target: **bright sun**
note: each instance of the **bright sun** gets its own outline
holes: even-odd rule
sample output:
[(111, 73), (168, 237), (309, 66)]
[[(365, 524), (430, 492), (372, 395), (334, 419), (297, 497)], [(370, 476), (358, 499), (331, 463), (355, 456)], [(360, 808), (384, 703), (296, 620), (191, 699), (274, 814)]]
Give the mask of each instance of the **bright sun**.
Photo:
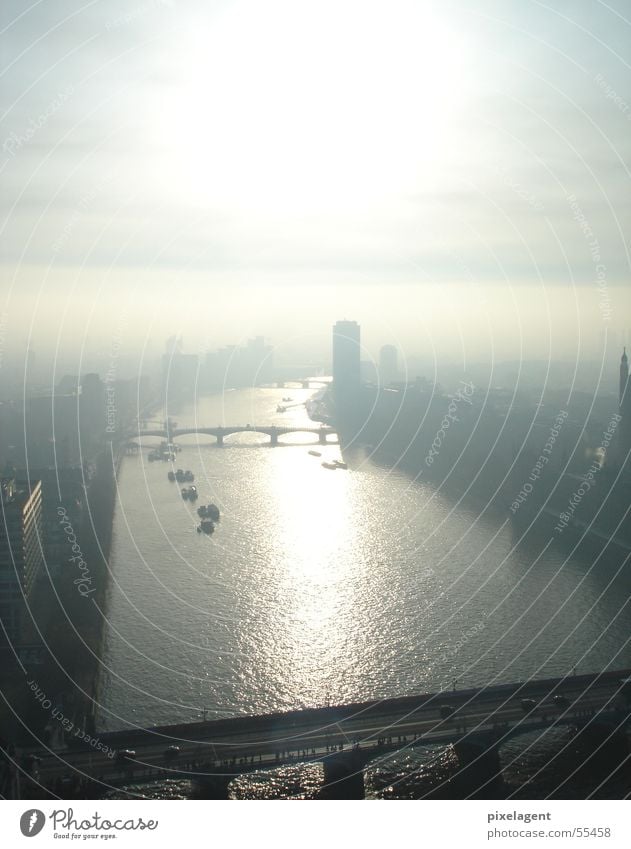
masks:
[(450, 118), (458, 108), (461, 83), (462, 48), (455, 35), (419, 1), (321, 0), (309, 3), (304, 0), (244, 0), (231, 5), (229, 11), (207, 28), (202, 28), (187, 50), (185, 77), (163, 109), (161, 133), (180, 186), (198, 203), (252, 210), (304, 212), (325, 210), (333, 198), (337, 206), (359, 208), (367, 203), (414, 190), (432, 173), (449, 142)]

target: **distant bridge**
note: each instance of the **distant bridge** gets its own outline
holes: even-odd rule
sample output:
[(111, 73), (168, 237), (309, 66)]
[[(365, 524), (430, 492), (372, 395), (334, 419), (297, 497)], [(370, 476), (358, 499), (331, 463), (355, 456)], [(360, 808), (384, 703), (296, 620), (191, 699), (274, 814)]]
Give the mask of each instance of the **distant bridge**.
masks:
[(270, 437), (270, 445), (275, 446), (279, 444), (279, 437), (289, 434), (298, 433), (307, 433), (317, 435), (319, 443), (323, 445), (327, 444), (329, 435), (337, 435), (336, 430), (328, 426), (314, 427), (303, 426), (251, 425), (237, 425), (233, 426), (177, 428), (167, 426), (163, 428), (137, 431), (133, 436), (137, 438), (152, 437), (158, 437), (171, 443), (178, 437), (196, 434), (201, 434), (215, 436), (218, 446), (222, 446), (226, 437), (239, 433), (261, 433)]
[(331, 385), (332, 379), (330, 378), (323, 378), (313, 377), (309, 378), (293, 377), (286, 378), (275, 378), (273, 382), (277, 388), (284, 388), (287, 383), (297, 383), (301, 384), (301, 387), (306, 389), (315, 386), (319, 386), (323, 387)]

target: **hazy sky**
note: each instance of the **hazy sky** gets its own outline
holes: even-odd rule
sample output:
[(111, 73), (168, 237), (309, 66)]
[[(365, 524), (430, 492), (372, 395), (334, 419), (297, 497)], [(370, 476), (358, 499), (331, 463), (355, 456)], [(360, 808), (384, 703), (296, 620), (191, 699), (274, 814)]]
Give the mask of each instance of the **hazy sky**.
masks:
[(335, 318), (357, 318), (374, 345), (395, 339), (408, 350), (440, 348), (466, 348), (472, 355), (520, 355), (520, 347), (556, 338), (556, 353), (593, 352), (601, 332), (631, 327), (629, 272), (631, 99), (631, 13), (626, 2), (535, 2), (531, 0), (416, 2), (405, 0), (89, 0), (3, 0), (0, 15), (2, 53), (0, 153), (2, 220), (3, 327), (7, 346), (31, 336), (36, 349), (59, 337), (63, 346), (103, 345), (116, 333), (155, 344), (174, 331), (186, 333), (192, 348), (221, 344), (259, 331), (279, 341), (311, 334), (325, 339)]

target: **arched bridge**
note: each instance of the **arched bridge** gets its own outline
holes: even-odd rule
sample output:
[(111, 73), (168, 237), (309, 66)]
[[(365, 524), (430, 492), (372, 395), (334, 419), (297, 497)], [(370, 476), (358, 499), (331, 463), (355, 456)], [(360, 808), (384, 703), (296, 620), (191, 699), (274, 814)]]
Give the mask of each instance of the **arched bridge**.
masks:
[(176, 428), (169, 428), (137, 431), (134, 436), (139, 438), (152, 436), (159, 437), (170, 443), (178, 437), (195, 434), (202, 434), (214, 436), (219, 446), (223, 445), (225, 437), (239, 433), (261, 433), (270, 437), (270, 444), (274, 446), (278, 445), (279, 437), (294, 433), (310, 433), (318, 436), (319, 443), (323, 445), (327, 444), (327, 438), (331, 435), (336, 435), (336, 431), (332, 428), (327, 426), (318, 427), (298, 426), (282, 426), (239, 425), (235, 426)]
[(276, 388), (285, 388), (287, 384), (300, 384), (302, 389), (306, 389), (316, 387), (325, 387), (331, 385), (331, 378), (325, 378), (313, 377), (309, 378), (293, 377), (289, 377), (287, 378), (277, 378), (273, 381)]

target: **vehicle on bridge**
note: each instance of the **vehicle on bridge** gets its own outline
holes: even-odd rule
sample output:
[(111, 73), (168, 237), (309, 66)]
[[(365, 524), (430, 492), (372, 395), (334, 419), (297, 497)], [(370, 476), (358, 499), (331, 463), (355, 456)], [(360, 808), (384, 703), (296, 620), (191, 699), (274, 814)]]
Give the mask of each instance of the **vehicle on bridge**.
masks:
[(451, 718), (456, 711), (456, 706), (449, 704), (445, 704), (440, 706), (439, 711), (441, 718), (446, 719)]
[(169, 745), (164, 751), (163, 756), (166, 761), (172, 761), (176, 759), (181, 753), (180, 747), (176, 745)]
[(531, 712), (537, 708), (537, 703), (535, 699), (529, 698), (524, 698), (520, 700), (520, 705), (522, 709), (525, 713)]
[(117, 750), (116, 754), (115, 759), (117, 763), (129, 764), (136, 760), (136, 751), (128, 749)]

